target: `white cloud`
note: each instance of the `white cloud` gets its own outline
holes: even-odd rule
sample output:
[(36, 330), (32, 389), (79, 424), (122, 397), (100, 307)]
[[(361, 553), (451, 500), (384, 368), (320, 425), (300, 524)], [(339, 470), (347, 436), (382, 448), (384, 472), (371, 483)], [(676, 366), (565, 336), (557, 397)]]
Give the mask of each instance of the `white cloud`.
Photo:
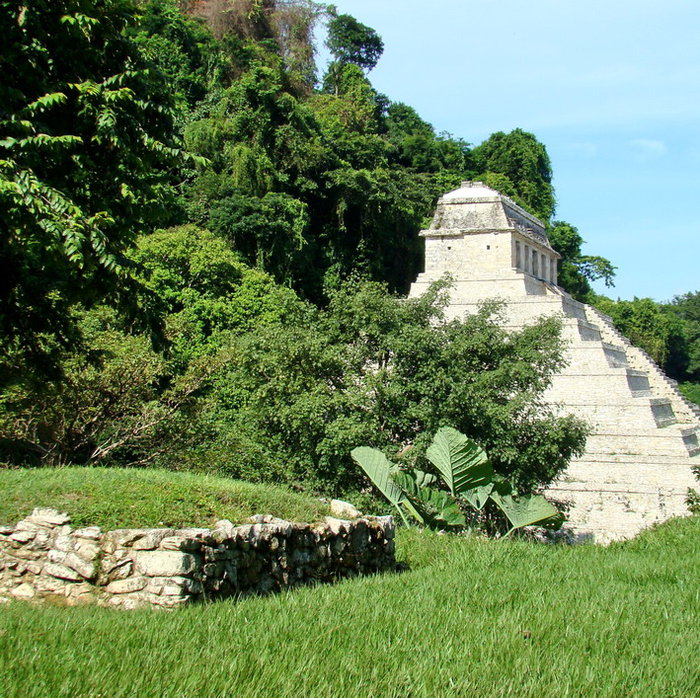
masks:
[(636, 154), (641, 159), (646, 160), (664, 156), (667, 152), (667, 148), (664, 141), (651, 139), (635, 139), (629, 142)]
[(566, 146), (569, 151), (574, 154), (584, 158), (593, 158), (598, 155), (599, 149), (596, 144), (588, 142), (576, 142), (574, 143), (570, 143)]

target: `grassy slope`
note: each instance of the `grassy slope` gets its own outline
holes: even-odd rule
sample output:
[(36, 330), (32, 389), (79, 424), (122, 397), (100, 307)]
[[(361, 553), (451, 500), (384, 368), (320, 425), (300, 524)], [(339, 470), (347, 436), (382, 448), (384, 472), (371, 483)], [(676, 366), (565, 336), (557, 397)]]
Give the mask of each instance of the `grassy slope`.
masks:
[(30, 514), (34, 506), (52, 507), (69, 513), (75, 526), (100, 525), (104, 530), (127, 527), (172, 526), (208, 526), (223, 518), (241, 522), (254, 513), (267, 513), (297, 521), (316, 521), (328, 514), (328, 508), (316, 499), (292, 493), (281, 487), (254, 484), (208, 476), (152, 470), (89, 468), (0, 470), (0, 523), (13, 523)]
[(307, 588), (272, 597), (189, 607), (172, 613), (152, 611), (121, 612), (95, 608), (62, 609), (32, 606), (16, 602), (0, 608), (0, 666), (4, 675), (0, 695), (13, 696), (314, 696), (544, 696), (699, 695), (698, 651), (699, 621), (700, 518), (672, 521), (630, 542), (609, 547), (550, 547), (523, 542), (455, 538), (416, 531), (401, 531), (400, 550), (413, 569), (403, 574), (361, 579), (321, 588)]

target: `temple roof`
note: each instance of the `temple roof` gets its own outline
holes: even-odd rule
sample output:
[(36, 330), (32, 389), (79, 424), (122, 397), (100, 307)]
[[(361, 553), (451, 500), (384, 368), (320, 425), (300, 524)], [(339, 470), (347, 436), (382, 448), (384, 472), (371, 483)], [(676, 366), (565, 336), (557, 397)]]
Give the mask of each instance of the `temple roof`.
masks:
[(552, 250), (546, 235), (544, 223), (504, 195), (480, 182), (464, 181), (459, 188), (443, 195), (438, 201), (436, 211), (429, 229), (420, 233), (426, 237), (438, 235), (443, 236), (469, 234), (484, 232), (518, 232)]
[(440, 199), (446, 201), (454, 199), (461, 199), (473, 201), (477, 201), (494, 199), (502, 196), (499, 192), (478, 181), (463, 181), (459, 188), (445, 194)]

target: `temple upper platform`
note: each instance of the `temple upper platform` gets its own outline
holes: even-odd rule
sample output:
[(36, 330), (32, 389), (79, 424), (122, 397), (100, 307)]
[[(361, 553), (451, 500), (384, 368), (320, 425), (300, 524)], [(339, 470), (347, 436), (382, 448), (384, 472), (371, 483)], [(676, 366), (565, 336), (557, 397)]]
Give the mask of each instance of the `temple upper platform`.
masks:
[(447, 272), (460, 279), (477, 279), (512, 276), (516, 274), (526, 274), (535, 279), (557, 285), (557, 261), (560, 256), (550, 245), (543, 223), (510, 199), (480, 182), (465, 181), (459, 188), (440, 197), (430, 228), (419, 233), (425, 238), (425, 271), (417, 281), (428, 282), (440, 277)]

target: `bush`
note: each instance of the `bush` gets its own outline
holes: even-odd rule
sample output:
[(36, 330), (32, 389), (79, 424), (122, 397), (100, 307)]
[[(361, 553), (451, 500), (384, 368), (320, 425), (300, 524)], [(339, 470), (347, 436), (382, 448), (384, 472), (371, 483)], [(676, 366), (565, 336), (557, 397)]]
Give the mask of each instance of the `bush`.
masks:
[[(328, 309), (283, 326), (260, 328), (235, 340), (230, 359), (212, 381), (221, 438), (233, 433), (238, 440), (247, 434), (268, 455), (260, 460), (260, 479), (280, 477), (279, 466), (284, 467), (284, 479), (335, 493), (366, 484), (348, 455), (354, 447), (365, 443), (412, 463), (426, 450), (428, 435), (447, 423), (480, 442), (490, 454), (497, 473), (512, 478), (519, 491), (528, 492), (551, 481), (584, 446), (585, 427), (573, 417), (558, 417), (542, 402), (542, 394), (563, 358), (558, 323), (552, 319), (542, 320), (520, 332), (508, 333), (499, 326), (499, 305), (490, 304), (462, 321), (445, 322), (441, 313), (447, 301), (442, 283), (420, 299), (401, 300), (388, 294), (380, 283), (349, 281), (333, 294)], [(275, 463), (271, 473), (264, 470)]]

